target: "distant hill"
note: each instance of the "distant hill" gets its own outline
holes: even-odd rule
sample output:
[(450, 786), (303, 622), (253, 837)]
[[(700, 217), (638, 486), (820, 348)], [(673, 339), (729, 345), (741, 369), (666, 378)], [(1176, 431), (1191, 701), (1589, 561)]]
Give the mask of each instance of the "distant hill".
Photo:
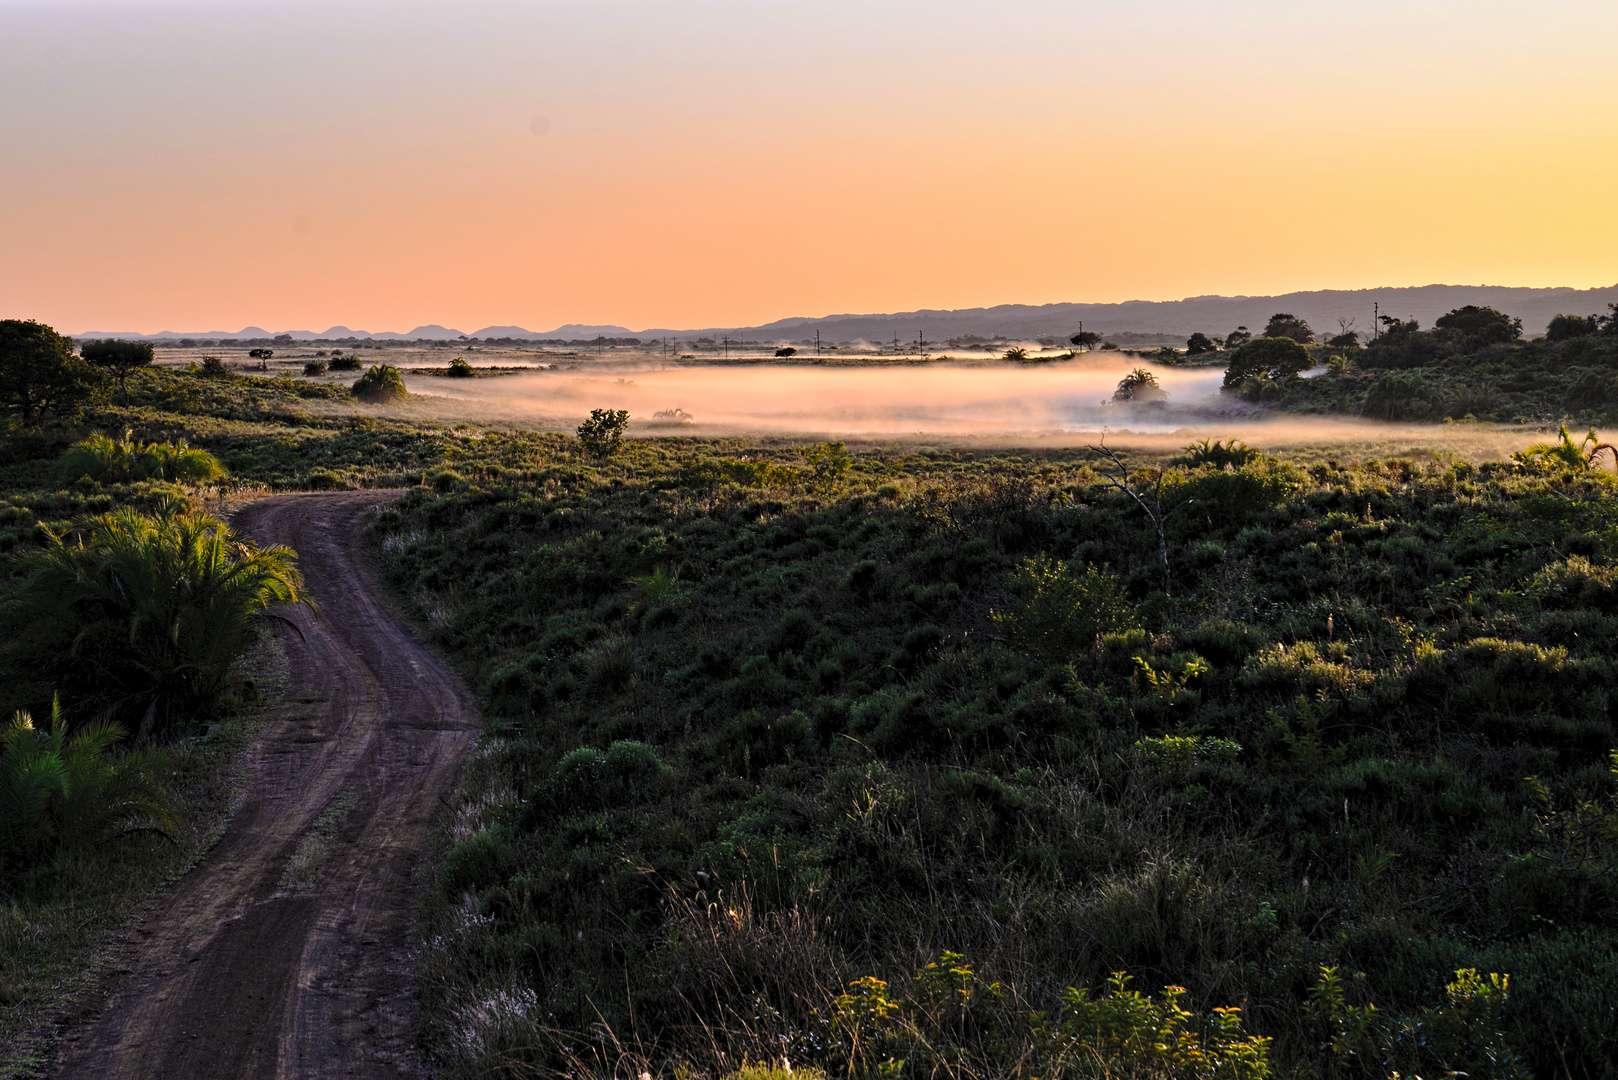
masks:
[(1262, 297), (1201, 296), (1175, 301), (1131, 301), (1113, 304), (1062, 303), (1037, 306), (1017, 305), (951, 310), (924, 310), (888, 315), (841, 315), (783, 320), (758, 326), (704, 332), (802, 340), (820, 330), (823, 340), (914, 340), (918, 331), (934, 342), (967, 335), (1030, 338), (1071, 335), (1080, 327), (1106, 334), (1131, 331), (1186, 335), (1198, 331), (1223, 335), (1243, 325), (1257, 332), (1275, 312), (1288, 312), (1306, 320), (1317, 332), (1337, 332), (1339, 319), (1352, 319), (1356, 329), (1369, 330), (1373, 323), (1373, 305), (1379, 305), (1381, 314), (1417, 320), (1426, 328), (1444, 313), (1467, 304), (1490, 306), (1522, 319), (1526, 335), (1539, 334), (1557, 313), (1588, 314), (1607, 311), (1607, 304), (1618, 303), (1618, 286), (1591, 289), (1429, 285), (1420, 287), (1309, 291)]
[[(1273, 313), (1287, 312), (1306, 320), (1317, 332), (1337, 332), (1340, 318), (1363, 332), (1372, 328), (1374, 305), (1385, 315), (1418, 320), (1425, 328), (1446, 312), (1469, 303), (1492, 307), (1522, 319), (1526, 335), (1541, 334), (1554, 314), (1595, 314), (1618, 302), (1618, 285), (1591, 289), (1429, 285), (1418, 287), (1303, 291), (1274, 296), (1201, 296), (1172, 301), (1131, 301), (1110, 304), (1064, 303), (945, 310), (929, 309), (890, 314), (852, 314), (788, 318), (756, 326), (674, 330), (665, 328), (637, 330), (615, 325), (566, 324), (548, 332), (533, 332), (518, 326), (488, 326), (470, 335), (432, 323), (404, 333), (355, 331), (338, 325), (319, 335), (308, 331), (281, 331), (300, 341), (349, 337), (385, 340), (456, 340), (463, 336), (482, 338), (585, 339), (597, 336), (688, 339), (704, 336), (729, 336), (767, 341), (812, 339), (818, 328), (824, 341), (914, 341), (919, 332), (931, 343), (969, 335), (1023, 339), (1071, 336), (1080, 326), (1106, 335), (1130, 332), (1185, 336), (1197, 331), (1223, 336), (1241, 325), (1259, 331)], [(238, 332), (82, 333), (79, 338), (177, 339), (268, 338), (275, 334), (254, 326)]]

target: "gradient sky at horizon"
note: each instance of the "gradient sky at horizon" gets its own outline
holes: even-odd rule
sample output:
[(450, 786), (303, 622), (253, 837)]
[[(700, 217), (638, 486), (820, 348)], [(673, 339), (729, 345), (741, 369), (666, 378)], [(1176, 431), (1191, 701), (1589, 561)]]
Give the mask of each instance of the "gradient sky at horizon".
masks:
[(372, 331), (516, 324), (540, 331), (567, 322), (673, 327), (748, 325), (793, 315), (1444, 283), (1596, 286), (1618, 282), (1616, 5), (1609, 0), (1137, 0), (1131, 4), (1044, 0), (775, 0), (528, 2), (0, 0), (0, 317), (40, 318), (66, 332), (358, 328)]

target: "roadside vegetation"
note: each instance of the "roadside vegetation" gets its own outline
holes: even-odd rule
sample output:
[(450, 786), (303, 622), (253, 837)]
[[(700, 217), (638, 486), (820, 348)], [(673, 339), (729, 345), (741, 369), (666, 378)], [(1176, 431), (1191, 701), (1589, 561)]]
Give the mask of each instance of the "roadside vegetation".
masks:
[[(432, 1054), (451, 1076), (686, 1071), (714, 1076), (765, 1059), (859, 1075), (1610, 1076), (1618, 1042), (1611, 649), (1618, 635), (1618, 503), (1610, 472), (1568, 469), (1541, 454), (1481, 465), (1448, 459), (1291, 462), (1232, 443), (1203, 443), (1164, 463), (1086, 454), (914, 453), (661, 440), (582, 457), (558, 437), (498, 472), (419, 488), (376, 519), (374, 539), (399, 590), (485, 698), (490, 736), (451, 813), (421, 967)], [(1138, 496), (1166, 511), (1164, 546)]]

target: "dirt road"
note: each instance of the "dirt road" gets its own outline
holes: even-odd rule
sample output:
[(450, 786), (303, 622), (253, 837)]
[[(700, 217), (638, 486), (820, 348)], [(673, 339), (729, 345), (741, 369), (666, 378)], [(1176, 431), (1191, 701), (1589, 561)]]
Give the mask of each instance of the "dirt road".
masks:
[(261, 542), (293, 546), (322, 617), (294, 616), (304, 636), (282, 632), (291, 668), (286, 700), (254, 749), (249, 793), (221, 841), (165, 898), (144, 922), (99, 1012), (65, 1034), (54, 1075), (61, 1077), (165, 1078), (392, 1077), (418, 1075), (408, 937), (419, 889), (411, 877), (429, 843), (431, 822), (476, 734), (475, 712), (467, 691), (446, 665), (416, 641), (380, 599), (378, 582), (360, 555), (360, 515), (395, 492), (287, 495), (252, 503), (240, 510), (234, 524)]

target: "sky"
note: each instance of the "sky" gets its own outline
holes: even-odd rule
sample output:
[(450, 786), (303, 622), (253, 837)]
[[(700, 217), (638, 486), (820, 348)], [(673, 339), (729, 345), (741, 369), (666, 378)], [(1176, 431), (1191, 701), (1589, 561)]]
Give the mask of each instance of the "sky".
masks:
[(223, 0), (0, 0), (0, 318), (35, 318), (67, 331), (408, 329), (429, 322), (470, 330), (489, 325), (739, 326), (802, 315), (1443, 283), (1593, 287), (1618, 282), (1617, 5), (1610, 0), (984, 0), (460, 0), (456, 2)]

